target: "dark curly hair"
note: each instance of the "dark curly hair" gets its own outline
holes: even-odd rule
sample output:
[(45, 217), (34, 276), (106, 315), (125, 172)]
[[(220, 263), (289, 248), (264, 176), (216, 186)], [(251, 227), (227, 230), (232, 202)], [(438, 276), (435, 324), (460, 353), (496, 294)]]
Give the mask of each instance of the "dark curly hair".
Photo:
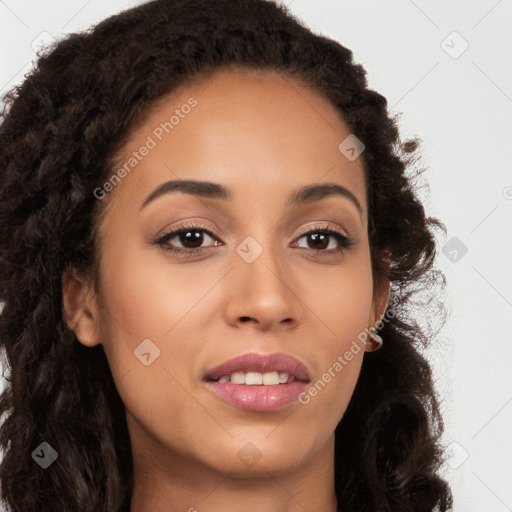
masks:
[[(108, 18), (86, 32), (69, 34), (37, 60), (34, 71), (4, 96), (0, 132), (0, 299), (5, 303), (0, 319), (0, 346), (3, 350), (6, 385), (0, 399), (1, 418), (0, 445), (5, 455), (0, 466), (1, 496), (10, 512), (129, 511), (133, 480), (132, 458), (124, 407), (115, 385), (101, 344), (90, 349), (81, 344), (62, 318), (62, 274), (69, 267), (96, 276), (100, 254), (96, 231), (105, 201), (98, 201), (92, 192), (112, 175), (114, 159), (154, 102), (184, 83), (223, 69), (236, 68), (277, 70), (282, 76), (314, 88), (331, 101), (348, 127), (365, 145), (363, 157), (367, 188), (371, 263), (375, 286), (391, 280), (390, 303), (394, 314), (382, 327), (383, 349), (364, 358), (360, 376), (348, 407), (335, 432), (335, 492), (342, 511), (423, 512), (452, 508), (451, 489), (440, 475), (443, 453), (440, 437), (443, 430), (439, 399), (434, 390), (431, 368), (421, 351), (436, 335), (413, 319), (428, 312), (411, 299), (431, 290), (445, 278), (433, 265), (436, 255), (435, 228), (446, 229), (438, 219), (427, 217), (419, 199), (416, 179), (421, 171), (407, 175), (417, 160), (418, 138), (400, 141), (396, 118), (389, 117), (386, 98), (367, 87), (366, 70), (353, 61), (352, 52), (335, 41), (312, 32), (283, 6), (269, 0), (154, 0)], [(58, 458), (48, 472), (35, 463), (31, 454), (41, 443), (50, 440), (58, 449)]]

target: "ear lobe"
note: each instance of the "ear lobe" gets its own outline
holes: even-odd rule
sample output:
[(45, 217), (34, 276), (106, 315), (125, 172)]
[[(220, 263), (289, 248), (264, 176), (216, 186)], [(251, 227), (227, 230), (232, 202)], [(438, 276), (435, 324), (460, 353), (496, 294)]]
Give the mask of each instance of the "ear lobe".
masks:
[(88, 279), (81, 275), (73, 268), (70, 268), (65, 270), (62, 276), (62, 305), (63, 319), (70, 330), (74, 331), (77, 338), (83, 345), (91, 347), (101, 343), (98, 308), (95, 294)]

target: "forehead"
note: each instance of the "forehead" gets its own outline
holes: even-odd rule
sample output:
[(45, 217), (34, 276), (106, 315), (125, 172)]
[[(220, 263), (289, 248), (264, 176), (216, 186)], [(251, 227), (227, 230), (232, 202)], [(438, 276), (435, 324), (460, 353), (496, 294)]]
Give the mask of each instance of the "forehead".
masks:
[(234, 200), (258, 196), (266, 200), (287, 201), (283, 193), (317, 182), (339, 183), (352, 191), (366, 211), (366, 196), (363, 159), (349, 160), (338, 147), (351, 133), (334, 106), (322, 94), (274, 71), (230, 69), (219, 71), (178, 88), (155, 103), (118, 156), (116, 165), (130, 170), (114, 192), (125, 204), (140, 203), (157, 185), (169, 180), (190, 179), (221, 182), (234, 191)]

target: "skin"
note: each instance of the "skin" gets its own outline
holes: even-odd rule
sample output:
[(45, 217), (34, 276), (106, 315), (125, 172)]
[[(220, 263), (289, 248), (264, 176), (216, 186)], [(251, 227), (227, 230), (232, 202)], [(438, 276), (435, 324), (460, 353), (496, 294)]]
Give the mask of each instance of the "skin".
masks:
[[(296, 402), (280, 412), (254, 412), (236, 408), (213, 395), (201, 378), (206, 371), (229, 359), (250, 352), (265, 354), (286, 352), (306, 364), (315, 383), (351, 345), (363, 330), (378, 323), (386, 308), (390, 283), (374, 294), (367, 229), (367, 201), (362, 157), (350, 162), (337, 147), (351, 133), (331, 103), (319, 93), (273, 72), (231, 69), (182, 87), (158, 102), (119, 155), (121, 163), (145, 143), (149, 134), (192, 96), (199, 102), (102, 201), (109, 201), (100, 225), (101, 287), (95, 291), (88, 277), (66, 271), (63, 282), (65, 316), (81, 344), (91, 347), (102, 343), (126, 412), (134, 463), (133, 512), (207, 511), (212, 512), (297, 512), (307, 510), (337, 511), (334, 487), (334, 431), (352, 396), (365, 352), (361, 350), (306, 406)], [(214, 181), (232, 189), (232, 202), (174, 192), (160, 197), (141, 209), (143, 201), (158, 185), (174, 178)], [(181, 226), (185, 221), (203, 224), (214, 236), (203, 233), (202, 254), (192, 257), (171, 254), (164, 249), (170, 246), (182, 248), (188, 241), (179, 235), (159, 246), (151, 243), (161, 235)], [(362, 213), (345, 197), (331, 195), (312, 203), (291, 208), (284, 205), (289, 195), (302, 186), (326, 182), (336, 183), (350, 190), (362, 206)], [(300, 231), (314, 230), (315, 223), (338, 230), (355, 243), (343, 252), (332, 234), (321, 250)], [(160, 356), (146, 367), (133, 352), (147, 337), (160, 349)], [(250, 264), (234, 250), (250, 235), (264, 251)], [(250, 466), (236, 454), (249, 442), (260, 458)]]

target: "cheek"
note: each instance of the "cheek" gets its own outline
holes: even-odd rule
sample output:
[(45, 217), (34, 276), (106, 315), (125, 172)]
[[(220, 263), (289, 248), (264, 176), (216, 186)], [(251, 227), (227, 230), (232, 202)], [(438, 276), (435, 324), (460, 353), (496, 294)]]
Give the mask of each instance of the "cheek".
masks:
[(311, 297), (307, 304), (313, 313), (312, 317), (317, 325), (314, 331), (314, 346), (317, 347), (316, 356), (315, 376), (307, 390), (299, 399), (312, 421), (320, 415), (324, 422), (322, 428), (328, 431), (333, 429), (340, 420), (349, 402), (358, 379), (364, 354), (365, 329), (369, 327), (368, 321), (373, 295), (373, 286), (369, 254), (364, 252), (356, 255), (338, 268), (320, 271), (303, 279), (303, 290), (300, 296)]
[(200, 278), (200, 273), (183, 265), (170, 265), (160, 259), (156, 262), (143, 252), (132, 249), (123, 254), (118, 253), (118, 257), (113, 253), (104, 257), (103, 276), (103, 286), (109, 307), (107, 322), (115, 322), (114, 328), (124, 331), (123, 335), (140, 342), (146, 337), (166, 344), (173, 333), (180, 330), (182, 320), (193, 311), (198, 302), (215, 281), (215, 276), (209, 271), (209, 279)]
[(180, 445), (183, 433), (190, 431), (190, 418), (204, 417), (204, 413), (199, 404), (190, 399), (191, 378), (190, 363), (194, 358), (198, 342), (194, 340), (194, 326), (191, 320), (193, 306), (211, 285), (198, 282), (181, 269), (180, 272), (166, 273), (163, 268), (152, 265), (134, 251), (123, 253), (104, 255), (102, 281), (107, 307), (102, 316), (103, 344), (116, 387), (127, 411), (164, 443), (173, 438), (176, 445)]
[(318, 268), (301, 273), (302, 290), (299, 295), (304, 298), (304, 302), (314, 314), (312, 318), (318, 323), (318, 334), (322, 339), (322, 346), (332, 357), (332, 351), (344, 351), (350, 344), (365, 328), (370, 327), (368, 323), (372, 305), (373, 293), (373, 284), (370, 260), (367, 249), (363, 248), (352, 254), (338, 266)]
[[(106, 307), (101, 316), (101, 325), (104, 348), (115, 380), (127, 386), (127, 396), (133, 391), (135, 399), (144, 391), (150, 396), (159, 396), (169, 392), (175, 385), (172, 377), (178, 372), (186, 373), (184, 365), (179, 363), (190, 359), (194, 350), (193, 344), (178, 342), (182, 339), (187, 323), (187, 315), (200, 296), (205, 293), (196, 280), (177, 272), (175, 274), (180, 280), (165, 274), (161, 268), (151, 265), (143, 255), (132, 250), (128, 251), (105, 251), (102, 263), (102, 285)], [(131, 389), (129, 382), (138, 384)], [(175, 376), (181, 380), (185, 377), (181, 375)], [(175, 347), (181, 347), (177, 354)], [(168, 362), (173, 361), (172, 368)]]

